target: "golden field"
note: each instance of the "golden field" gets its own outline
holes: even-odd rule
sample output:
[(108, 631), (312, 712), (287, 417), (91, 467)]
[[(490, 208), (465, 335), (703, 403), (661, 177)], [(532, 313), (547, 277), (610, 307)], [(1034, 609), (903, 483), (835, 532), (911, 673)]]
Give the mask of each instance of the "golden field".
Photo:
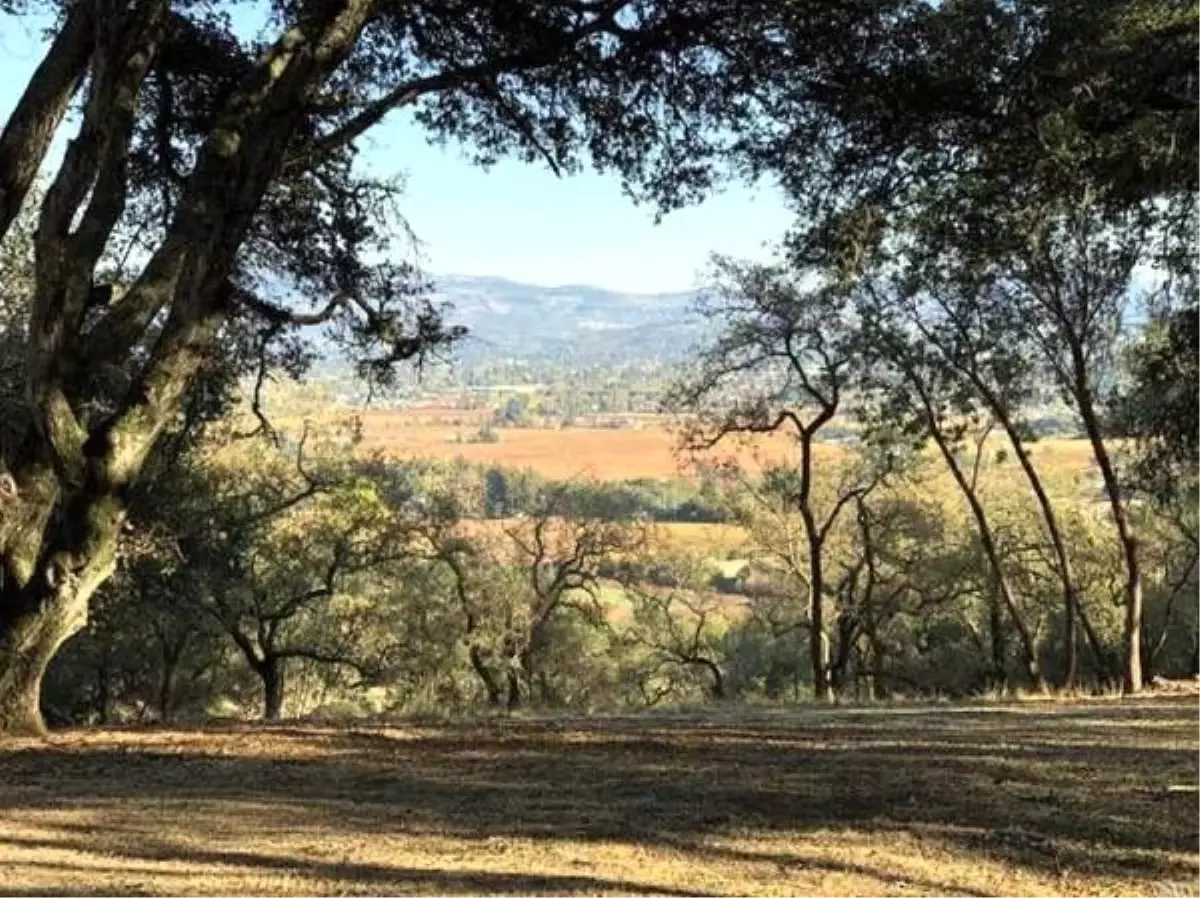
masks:
[[(522, 469), (528, 468), (552, 479), (585, 478), (612, 480), (689, 476), (693, 459), (679, 450), (679, 437), (662, 421), (649, 419), (636, 430), (592, 427), (552, 428), (496, 428), (497, 443), (461, 442), (474, 436), (487, 416), (478, 412), (414, 410), (369, 410), (361, 414), (363, 447), (396, 458), (462, 459), (472, 463), (495, 464)], [(760, 441), (759, 453), (776, 460), (787, 456), (788, 441), (780, 439)], [(714, 461), (735, 454), (724, 448), (708, 455), (707, 460)], [(754, 453), (747, 447), (736, 455), (744, 462), (752, 461)]]
[[(462, 459), (469, 462), (531, 469), (551, 479), (579, 477), (612, 480), (690, 476), (695, 459), (710, 462), (734, 459), (750, 469), (795, 458), (794, 441), (783, 434), (757, 438), (752, 442), (732, 440), (697, 458), (680, 450), (679, 437), (665, 419), (652, 416), (635, 417), (637, 428), (616, 429), (596, 427), (548, 428), (496, 428), (498, 443), (467, 443), (491, 412), (438, 408), (416, 409), (368, 409), (359, 413), (362, 427), (363, 449), (395, 458)], [(1086, 471), (1091, 459), (1091, 449), (1085, 440), (1052, 438), (1034, 444), (1034, 457), (1050, 468)], [(818, 444), (816, 462), (843, 456), (847, 450), (835, 444)], [(993, 437), (992, 444), (999, 448), (1002, 440)]]

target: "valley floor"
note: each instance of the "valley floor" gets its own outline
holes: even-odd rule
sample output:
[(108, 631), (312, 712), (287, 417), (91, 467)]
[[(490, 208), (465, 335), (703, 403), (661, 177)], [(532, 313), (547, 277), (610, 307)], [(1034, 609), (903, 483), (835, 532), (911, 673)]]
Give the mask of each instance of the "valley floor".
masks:
[(59, 732), (45, 742), (0, 742), (0, 893), (28, 895), (199, 894), (557, 894), (784, 895), (1197, 894), (1197, 705), (1190, 697), (1141, 701), (942, 708), (746, 710), (590, 718), (534, 718), (445, 725), (336, 728), (301, 726)]

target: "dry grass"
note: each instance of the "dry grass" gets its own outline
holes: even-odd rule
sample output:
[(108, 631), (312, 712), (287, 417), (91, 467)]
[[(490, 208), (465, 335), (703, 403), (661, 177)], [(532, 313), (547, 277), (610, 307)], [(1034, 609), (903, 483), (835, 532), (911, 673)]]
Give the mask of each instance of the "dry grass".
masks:
[[(549, 478), (593, 477), (602, 480), (691, 476), (693, 456), (679, 453), (678, 436), (671, 431), (667, 418), (652, 415), (638, 416), (639, 429), (577, 428), (498, 428), (499, 443), (463, 443), (456, 440), (471, 438), (491, 413), (487, 410), (457, 410), (448, 408), (420, 409), (370, 409), (360, 412), (364, 450), (377, 450), (396, 458), (464, 459), (470, 462), (530, 468)], [(752, 471), (764, 464), (794, 460), (795, 443), (784, 433), (743, 442), (731, 441), (701, 458), (708, 462), (733, 458)], [(1091, 463), (1091, 448), (1085, 439), (1050, 438), (1033, 443), (1032, 452), (1044, 469), (1075, 472), (1087, 471)], [(817, 445), (818, 462), (843, 456), (847, 450), (835, 444)], [(992, 438), (995, 450), (1004, 446), (1002, 438)]]
[[(721, 462), (735, 460), (749, 471), (796, 460), (796, 441), (787, 433), (726, 441), (708, 454), (694, 455), (680, 451), (679, 434), (665, 415), (624, 415), (636, 428), (614, 429), (607, 427), (498, 427), (499, 443), (467, 443), (494, 414), (487, 408), (420, 407), (416, 408), (365, 408), (356, 413), (362, 426), (362, 449), (398, 459), (464, 460), (472, 463), (530, 469), (550, 479), (591, 478), (602, 480), (691, 477), (695, 472), (695, 462)], [(1031, 450), (1044, 474), (1081, 474), (1093, 468), (1092, 451), (1086, 440), (1055, 437), (1031, 443)], [(346, 414), (318, 405), (302, 414), (276, 413), (276, 425), (298, 432), (303, 421), (312, 419), (327, 425), (342, 423)], [(847, 448), (831, 443), (817, 444), (817, 462), (845, 457)], [(991, 436), (989, 452), (1007, 448), (1002, 436)]]
[(1170, 699), (1134, 703), (929, 709), (739, 711), (592, 719), (537, 719), (345, 730), (300, 726), (64, 733), (46, 742), (0, 745), (0, 891), (19, 895), (200, 894), (383, 894), (387, 893), (840, 895), (993, 894), (1194, 894), (1197, 871), (1197, 718), (1195, 700)]
[(734, 555), (741, 558), (749, 550), (747, 531), (738, 525), (726, 524), (679, 522), (655, 523), (650, 535), (652, 548), (660, 553), (687, 555), (699, 557)]
[[(734, 524), (699, 523), (693, 522), (656, 522), (648, 528), (646, 536), (646, 550), (649, 555), (679, 555), (697, 557), (722, 557), (726, 555), (741, 557), (750, 551), (746, 529)], [(472, 538), (489, 541), (493, 550), (499, 553), (508, 552), (514, 561), (521, 555), (512, 542), (504, 537), (505, 532), (514, 526), (516, 518), (492, 519), (467, 519), (460, 524), (462, 532)]]
[[(456, 437), (469, 438), (476, 433), (484, 418), (478, 411), (462, 412), (390, 409), (365, 411), (361, 415), (364, 450), (378, 450), (396, 458), (463, 459), (470, 462), (532, 469), (544, 476), (557, 479), (588, 477), (604, 480), (687, 477), (691, 471), (691, 458), (678, 452), (678, 437), (668, 429), (664, 420), (647, 419), (642, 429), (575, 428), (498, 428), (499, 443), (458, 443)], [(791, 442), (783, 437), (762, 438), (753, 452), (748, 446), (724, 448), (711, 454), (710, 461), (735, 456), (752, 467), (758, 459), (781, 461), (794, 451)], [(845, 451), (836, 446), (820, 446), (820, 453), (833, 457)]]

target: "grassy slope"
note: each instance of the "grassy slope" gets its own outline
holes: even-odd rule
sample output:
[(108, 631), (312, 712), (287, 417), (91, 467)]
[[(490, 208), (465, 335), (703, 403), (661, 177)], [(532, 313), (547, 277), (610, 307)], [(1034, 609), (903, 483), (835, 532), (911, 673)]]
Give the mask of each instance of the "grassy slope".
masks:
[(63, 733), (48, 742), (0, 744), (0, 891), (19, 894), (383, 894), (387, 893), (684, 894), (1194, 894), (1197, 871), (1197, 712), (1195, 699), (1140, 702), (930, 709), (739, 711), (615, 718), (522, 720), (345, 730), (301, 726)]

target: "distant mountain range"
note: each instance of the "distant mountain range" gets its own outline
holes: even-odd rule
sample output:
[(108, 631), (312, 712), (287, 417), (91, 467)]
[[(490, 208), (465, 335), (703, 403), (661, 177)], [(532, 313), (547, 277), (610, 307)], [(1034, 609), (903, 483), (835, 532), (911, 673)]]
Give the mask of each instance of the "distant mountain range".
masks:
[(447, 303), (446, 321), (467, 326), (469, 335), (456, 352), (462, 359), (483, 358), (551, 359), (578, 363), (621, 362), (678, 359), (702, 337), (705, 327), (691, 309), (697, 294), (693, 292), (649, 294), (622, 293), (584, 285), (545, 287), (490, 277), (445, 276), (434, 278), (436, 301)]

